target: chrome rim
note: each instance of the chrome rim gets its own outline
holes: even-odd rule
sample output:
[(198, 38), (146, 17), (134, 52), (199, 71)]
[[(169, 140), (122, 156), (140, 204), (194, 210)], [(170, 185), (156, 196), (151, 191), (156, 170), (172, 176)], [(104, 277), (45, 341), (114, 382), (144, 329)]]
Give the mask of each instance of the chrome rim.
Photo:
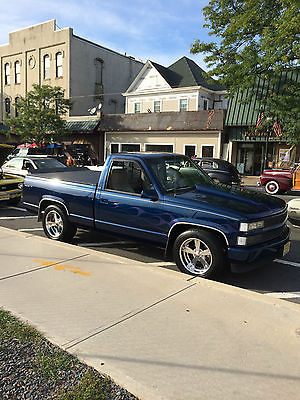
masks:
[(45, 226), (48, 233), (48, 234), (54, 238), (58, 238), (61, 234), (63, 230), (63, 222), (62, 218), (59, 213), (54, 210), (53, 210), (46, 214)]
[(180, 247), (179, 252), (180, 259), (184, 267), (190, 272), (197, 275), (202, 275), (206, 273), (211, 267), (213, 258), (211, 252), (209, 248), (202, 240), (195, 238), (190, 238), (185, 240)]

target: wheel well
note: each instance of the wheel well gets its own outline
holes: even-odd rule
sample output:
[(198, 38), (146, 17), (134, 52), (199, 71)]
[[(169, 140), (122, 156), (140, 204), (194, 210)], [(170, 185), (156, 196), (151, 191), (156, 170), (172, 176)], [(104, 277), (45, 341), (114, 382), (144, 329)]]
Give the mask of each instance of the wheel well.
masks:
[(168, 241), (165, 252), (168, 257), (170, 257), (172, 252), (173, 245), (177, 237), (182, 233), (189, 230), (197, 230), (206, 231), (214, 234), (220, 240), (224, 247), (224, 248), (228, 248), (224, 237), (223, 234), (216, 230), (212, 228), (208, 227), (204, 227), (197, 225), (190, 224), (186, 223), (188, 224), (179, 224), (173, 228), (168, 239)]
[(50, 205), (55, 205), (59, 207), (63, 210), (65, 210), (68, 214), (68, 211), (65, 205), (62, 203), (61, 202), (49, 199), (45, 200), (42, 200), (39, 207), (38, 217), (38, 221), (42, 220), (41, 219), (41, 217), (46, 208)]

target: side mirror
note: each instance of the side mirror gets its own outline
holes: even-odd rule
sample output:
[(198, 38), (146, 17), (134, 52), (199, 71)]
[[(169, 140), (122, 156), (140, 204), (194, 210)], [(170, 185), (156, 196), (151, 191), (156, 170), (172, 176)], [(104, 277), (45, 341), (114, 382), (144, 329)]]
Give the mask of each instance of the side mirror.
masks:
[(152, 200), (153, 201), (158, 201), (159, 197), (158, 194), (155, 189), (150, 189), (148, 190), (143, 190), (141, 194), (141, 198), (147, 198)]

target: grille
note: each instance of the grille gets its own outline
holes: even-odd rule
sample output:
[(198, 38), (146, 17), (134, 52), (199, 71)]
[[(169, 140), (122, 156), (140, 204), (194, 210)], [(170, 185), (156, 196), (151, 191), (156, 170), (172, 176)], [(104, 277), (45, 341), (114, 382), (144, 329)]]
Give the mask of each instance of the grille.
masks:
[(1, 185), (0, 188), (1, 191), (8, 191), (18, 189), (18, 183), (13, 183), (9, 184)]
[(265, 228), (270, 227), (277, 225), (282, 225), (285, 221), (287, 217), (287, 210), (285, 210), (285, 211), (281, 213), (274, 216), (269, 217), (264, 220), (264, 226)]

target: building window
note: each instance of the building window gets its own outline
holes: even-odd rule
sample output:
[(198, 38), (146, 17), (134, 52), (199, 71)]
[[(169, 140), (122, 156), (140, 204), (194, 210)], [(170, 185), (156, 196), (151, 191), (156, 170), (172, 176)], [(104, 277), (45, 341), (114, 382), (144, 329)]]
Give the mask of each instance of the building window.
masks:
[(161, 112), (161, 102), (159, 101), (154, 101), (154, 112)]
[(140, 144), (121, 144), (121, 151), (124, 152), (139, 152), (140, 150)]
[(8, 63), (7, 62), (4, 66), (4, 71), (5, 85), (10, 85), (10, 64)]
[(203, 101), (203, 108), (204, 110), (208, 110), (208, 101), (209, 100), (205, 99)]
[(62, 57), (62, 54), (63, 53), (60, 52), (56, 53), (56, 77), (62, 77), (63, 75)]
[(134, 103), (134, 113), (140, 113), (141, 111), (141, 103)]
[(185, 150), (185, 155), (189, 156), (190, 157), (195, 157), (197, 155), (196, 152), (196, 145), (186, 145), (184, 146)]
[(201, 156), (202, 158), (213, 157), (214, 155), (214, 145), (203, 145), (201, 148), (201, 154), (202, 152)]
[(50, 79), (50, 57), (49, 55), (45, 55), (43, 58), (44, 65), (43, 76), (44, 79)]
[(18, 106), (17, 105), (19, 101), (19, 97), (16, 97), (15, 100), (15, 117), (18, 117), (19, 114), (18, 110)]
[(180, 99), (179, 107), (179, 111), (187, 111), (188, 107), (188, 100), (186, 99)]
[(15, 83), (17, 84), (21, 83), (20, 65), (20, 63), (21, 62), (17, 61), (14, 63), (15, 71)]
[(11, 102), (9, 98), (5, 98), (5, 111), (9, 116), (10, 114)]
[(171, 144), (145, 144), (145, 151), (150, 152), (173, 152), (173, 145)]
[(119, 151), (119, 144), (115, 143), (114, 143), (110, 145), (110, 150), (111, 154), (116, 153), (120, 152)]

